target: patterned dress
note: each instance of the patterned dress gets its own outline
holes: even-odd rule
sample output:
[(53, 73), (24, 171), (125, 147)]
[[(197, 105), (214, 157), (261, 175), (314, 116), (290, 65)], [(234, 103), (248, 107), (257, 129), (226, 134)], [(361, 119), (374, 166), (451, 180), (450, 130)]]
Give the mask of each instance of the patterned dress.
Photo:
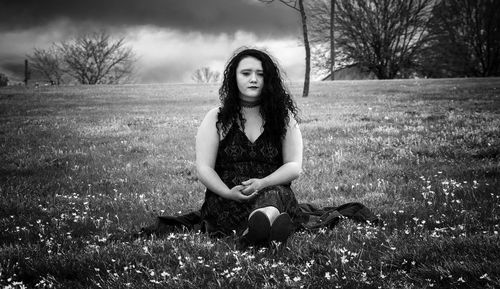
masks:
[[(273, 143), (269, 134), (265, 131), (252, 143), (238, 125), (233, 125), (219, 145), (215, 166), (215, 170), (226, 185), (231, 188), (251, 178), (264, 178), (279, 168), (283, 163), (281, 143)], [(294, 194), (289, 184), (268, 187), (260, 191), (258, 196), (247, 202), (241, 203), (223, 198), (207, 189), (205, 195), (205, 199), (201, 209), (201, 216), (207, 233), (227, 235), (235, 231), (240, 235), (246, 227), (249, 214), (255, 209), (273, 205), (281, 212), (287, 212), (293, 219), (297, 219), (301, 212)]]

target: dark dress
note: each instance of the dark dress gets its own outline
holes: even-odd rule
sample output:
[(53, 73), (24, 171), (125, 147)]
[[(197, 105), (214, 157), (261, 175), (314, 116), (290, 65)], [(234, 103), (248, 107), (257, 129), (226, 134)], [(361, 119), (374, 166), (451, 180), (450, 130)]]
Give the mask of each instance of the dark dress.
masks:
[[(283, 163), (281, 142), (273, 143), (272, 139), (266, 130), (252, 143), (238, 125), (232, 125), (226, 136), (219, 144), (215, 167), (215, 170), (226, 185), (231, 188), (251, 178), (264, 178), (278, 169)], [(301, 213), (298, 203), (289, 184), (268, 187), (259, 191), (259, 195), (250, 201), (241, 203), (223, 198), (207, 189), (205, 195), (205, 199), (201, 209), (201, 218), (207, 232), (226, 235), (235, 231), (239, 235), (246, 227), (249, 214), (256, 209), (268, 206), (274, 206), (281, 212), (287, 212), (293, 220), (297, 219)]]

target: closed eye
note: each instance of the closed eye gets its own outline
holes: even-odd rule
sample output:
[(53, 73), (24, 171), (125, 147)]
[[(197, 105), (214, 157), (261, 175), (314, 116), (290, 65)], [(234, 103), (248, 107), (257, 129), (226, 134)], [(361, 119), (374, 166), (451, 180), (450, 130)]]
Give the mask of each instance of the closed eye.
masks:
[[(240, 72), (242, 74), (246, 76), (248, 76), (253, 72), (249, 70), (244, 70)], [(264, 73), (262, 71), (258, 71), (255, 73), (259, 76), (264, 76)]]

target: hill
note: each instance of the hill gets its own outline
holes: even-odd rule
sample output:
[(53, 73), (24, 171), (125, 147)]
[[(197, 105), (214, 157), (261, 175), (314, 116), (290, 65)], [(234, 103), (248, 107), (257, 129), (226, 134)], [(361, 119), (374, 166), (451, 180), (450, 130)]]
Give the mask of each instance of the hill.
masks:
[[(500, 286), (500, 192), (500, 82), (498, 78), (464, 79), (313, 82), (309, 98), (295, 98), (301, 110), (301, 128), (304, 139), (304, 174), (291, 186), (300, 202), (334, 206), (349, 202), (362, 202), (382, 218), (386, 226), (380, 227), (344, 220), (331, 229), (298, 232), (283, 246), (240, 251), (233, 236), (216, 240), (196, 232), (173, 232), (164, 236), (135, 239), (127, 238), (142, 227), (151, 224), (159, 214), (177, 214), (199, 209), (204, 199), (204, 188), (196, 177), (194, 162), (194, 137), (199, 123), (209, 109), (218, 105), (217, 86), (179, 84), (52, 87), (29, 88), (11, 87), (0, 89), (0, 252), (0, 285), (7, 288), (35, 287), (50, 288), (136, 288), (140, 287), (183, 288), (378, 288), (495, 288)], [(300, 95), (300, 84), (291, 84), (292, 95)]]

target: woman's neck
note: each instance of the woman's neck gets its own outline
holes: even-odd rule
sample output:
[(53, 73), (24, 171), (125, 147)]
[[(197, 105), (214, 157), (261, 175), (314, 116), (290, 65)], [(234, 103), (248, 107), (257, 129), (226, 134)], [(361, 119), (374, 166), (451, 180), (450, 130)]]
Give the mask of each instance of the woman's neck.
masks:
[(260, 99), (253, 101), (251, 101), (240, 99), (240, 103), (241, 107), (248, 108), (253, 108), (259, 106), (261, 104), (261, 100)]

